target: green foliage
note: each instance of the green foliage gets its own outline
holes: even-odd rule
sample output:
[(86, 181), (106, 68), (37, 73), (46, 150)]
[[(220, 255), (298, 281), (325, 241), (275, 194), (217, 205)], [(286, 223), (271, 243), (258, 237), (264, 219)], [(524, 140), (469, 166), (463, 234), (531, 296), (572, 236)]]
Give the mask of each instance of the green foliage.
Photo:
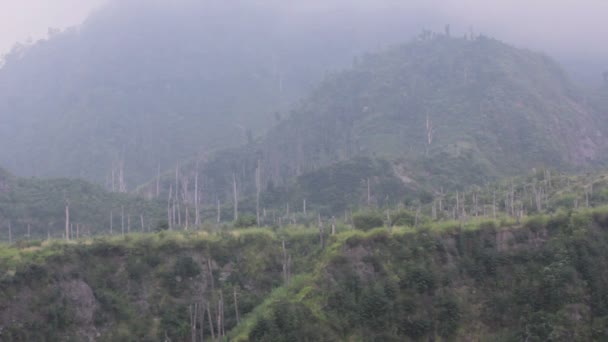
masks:
[(368, 231), (374, 228), (383, 227), (384, 223), (382, 215), (378, 213), (369, 211), (371, 212), (362, 212), (354, 214), (352, 219), (354, 227), (361, 230)]
[(416, 214), (410, 211), (402, 210), (398, 211), (398, 212), (391, 214), (391, 221), (394, 226), (408, 226), (412, 227), (415, 225), (416, 221)]
[(236, 221), (234, 223), (234, 227), (239, 228), (245, 228), (252, 227), (257, 225), (257, 219), (255, 215), (240, 215)]

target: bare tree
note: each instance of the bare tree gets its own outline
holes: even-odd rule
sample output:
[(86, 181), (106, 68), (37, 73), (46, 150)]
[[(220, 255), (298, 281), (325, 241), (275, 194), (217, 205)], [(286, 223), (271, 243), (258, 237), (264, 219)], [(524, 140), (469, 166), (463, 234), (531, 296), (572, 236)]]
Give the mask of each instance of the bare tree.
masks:
[(332, 217), (332, 221), (331, 234), (334, 235), (336, 234), (336, 218), (334, 217)]
[(65, 227), (66, 241), (69, 241), (70, 239), (70, 216), (69, 205), (69, 201), (66, 197), (65, 202)]
[(260, 226), (260, 203), (261, 181), (261, 170), (260, 159), (258, 158), (257, 162), (255, 179), (256, 189), (256, 211), (257, 225)]
[(367, 206), (370, 207), (371, 205), (371, 190), (370, 179), (368, 176), (367, 181)]
[(233, 287), (233, 293), (234, 303), (235, 313), (237, 324), (240, 324), (240, 319), (238, 307), (238, 300), (236, 287)]
[(124, 218), (124, 206), (121, 206), (121, 228), (122, 234), (124, 237), (125, 233)]
[(198, 227), (200, 226), (200, 220), (199, 199), (199, 189), (198, 185), (199, 171), (199, 162), (197, 159), (195, 170), (195, 184), (194, 195), (195, 217), (195, 226)]
[(426, 120), (426, 154), (428, 157), (429, 150), (431, 145), (433, 141), (435, 131), (432, 120), (430, 118), (428, 113), (427, 111)]
[(287, 285), (288, 285), (288, 280), (289, 280), (288, 276), (287, 259), (287, 253), (285, 244), (285, 240), (283, 240), (282, 243), (282, 249), (283, 257), (282, 264), (283, 276), (284, 284)]
[(172, 230), (173, 229), (173, 225), (172, 204), (172, 186), (170, 186), (168, 197), (167, 211), (168, 215), (168, 226), (169, 230)]
[(212, 340), (216, 341), (215, 340), (215, 334), (214, 330), (213, 321), (210, 308), (210, 304), (208, 301), (206, 304), (207, 310), (207, 314), (209, 322), (210, 332), (211, 332)]
[(156, 198), (158, 198), (160, 194), (160, 172), (161, 168), (160, 163), (159, 161), (157, 170), (156, 185)]
[(217, 224), (219, 225), (221, 221), (221, 208), (220, 203), (221, 205), (219, 198), (217, 200)]
[(10, 220), (8, 222), (8, 236), (9, 244), (12, 244), (12, 224)]
[(236, 173), (233, 172), (233, 187), (234, 215), (234, 221), (237, 221), (238, 219), (238, 197), (237, 186)]

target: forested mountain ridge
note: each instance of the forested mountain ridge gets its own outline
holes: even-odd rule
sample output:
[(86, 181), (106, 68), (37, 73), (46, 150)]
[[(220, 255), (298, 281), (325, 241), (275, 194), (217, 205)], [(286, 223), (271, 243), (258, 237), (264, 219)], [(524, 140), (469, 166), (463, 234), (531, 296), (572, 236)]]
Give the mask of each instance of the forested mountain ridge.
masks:
[(279, 160), (290, 160), (284, 165), (296, 175), (329, 162), (360, 154), (407, 158), (411, 160), (425, 156), (434, 161), (442, 158), (472, 154), (473, 159), (487, 168), (486, 174), (503, 176), (542, 166), (566, 168), (600, 161), (607, 142), (606, 134), (600, 129), (603, 117), (584, 101), (584, 93), (575, 87), (556, 63), (546, 56), (511, 47), (499, 41), (481, 36), (473, 39), (453, 38), (437, 35), (366, 57), (350, 70), (330, 76), (292, 115), (290, 119), (270, 132), (265, 147), (268, 156), (279, 155)]
[(0, 164), (19, 176), (56, 177), (78, 177), (110, 187), (112, 171), (123, 170), (127, 188), (132, 189), (155, 175), (159, 166), (164, 170), (199, 153), (242, 144), (259, 135), (286, 116), (285, 111), (294, 100), (300, 98), (330, 70), (350, 64), (354, 55), (377, 47), (379, 35), (386, 43), (415, 35), (405, 28), (414, 24), (402, 24), (384, 13), (341, 13), (346, 17), (337, 22), (334, 15), (288, 13), (262, 5), (219, 1), (177, 1), (173, 2), (132, 0), (128, 1), (112, 1), (90, 16), (81, 26), (61, 32), (52, 30), (50, 38), (27, 46), (18, 46), (4, 58), (0, 74)]
[[(308, 197), (318, 198), (316, 205), (341, 209), (364, 203), (368, 185), (372, 188), (375, 203), (395, 203), (414, 193), (431, 195), (450, 190), (462, 190), (472, 185), (481, 185), (496, 179), (530, 173), (534, 169), (551, 168), (560, 171), (575, 171), (603, 164), (608, 140), (603, 110), (588, 100), (588, 94), (573, 84), (556, 62), (541, 54), (513, 47), (499, 41), (482, 36), (459, 38), (424, 32), (417, 40), (357, 59), (351, 69), (331, 74), (283, 120), (263, 137), (244, 146), (196, 158), (206, 204), (233, 204), (235, 183), (241, 201), (261, 192), (261, 207), (289, 203), (297, 205)], [(188, 181), (189, 191), (193, 190), (196, 161), (180, 166), (180, 171)], [(346, 189), (331, 181), (333, 172), (347, 168), (351, 170), (337, 174), (356, 179)], [(166, 197), (171, 187), (176, 188), (175, 174), (169, 171), (161, 183), (162, 196)], [(140, 190), (152, 194), (157, 189), (155, 180)], [(379, 190), (389, 183), (394, 184), (388, 192)], [(343, 198), (349, 198), (353, 203), (345, 204)], [(318, 195), (334, 191), (329, 197)], [(329, 184), (325, 189), (318, 184)]]

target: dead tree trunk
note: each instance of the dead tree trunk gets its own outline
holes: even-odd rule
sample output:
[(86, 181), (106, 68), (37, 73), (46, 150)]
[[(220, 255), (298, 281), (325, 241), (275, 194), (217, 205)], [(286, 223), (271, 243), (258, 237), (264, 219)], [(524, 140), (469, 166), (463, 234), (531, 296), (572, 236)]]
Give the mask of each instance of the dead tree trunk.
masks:
[(10, 220), (8, 223), (8, 236), (9, 244), (12, 244), (12, 225)]
[(209, 321), (209, 325), (212, 338), (212, 340), (216, 341), (215, 340), (215, 335), (213, 323), (213, 316), (211, 315), (210, 304), (209, 302), (206, 303), (207, 311), (207, 316)]
[(233, 293), (234, 303), (235, 313), (237, 324), (237, 325), (240, 324), (240, 319), (238, 307), (238, 300), (236, 287), (233, 287)]
[(371, 191), (370, 180), (368, 176), (367, 181), (367, 203), (368, 209), (371, 205)]
[(288, 285), (288, 268), (287, 261), (288, 263), (287, 257), (287, 253), (284, 239), (282, 242), (283, 261), (282, 259), (282, 263), (283, 272), (284, 284), (287, 285)]
[(160, 164), (159, 162), (157, 170), (156, 187), (156, 198), (158, 198), (160, 194)]
[(432, 143), (435, 130), (434, 129), (432, 120), (430, 118), (428, 113), (427, 112), (426, 119), (426, 146), (425, 153), (427, 157)]
[(320, 240), (321, 248), (324, 249), (325, 247), (325, 229), (323, 221), (322, 221), (319, 213), (319, 228)]
[(261, 181), (261, 176), (260, 161), (258, 158), (257, 162), (255, 179), (256, 189), (256, 210), (257, 226), (260, 226), (260, 203)]
[(168, 226), (169, 230), (171, 230), (173, 229), (172, 220), (172, 210), (171, 206), (172, 194), (172, 186), (170, 186), (170, 189), (168, 197), (167, 213), (168, 219)]
[(110, 217), (110, 234), (112, 237), (113, 233), (113, 213), (111, 210)]
[(331, 234), (334, 235), (336, 234), (336, 218), (334, 217), (332, 217), (332, 227)]
[(200, 226), (200, 220), (199, 199), (199, 191), (198, 187), (199, 169), (199, 163), (198, 161), (196, 162), (195, 175), (194, 203), (195, 207), (195, 226), (198, 227)]
[(221, 221), (221, 210), (220, 201), (221, 200), (217, 199), (217, 224), (219, 225)]
[(237, 188), (236, 173), (233, 173), (233, 189), (234, 217), (234, 221), (237, 221), (238, 219), (238, 197)]
[(65, 202), (65, 227), (66, 241), (69, 241), (70, 239), (70, 219), (69, 204), (69, 200), (66, 199)]
[(124, 218), (124, 206), (121, 206), (121, 226), (122, 234), (124, 237), (125, 233)]
[(191, 340), (192, 342), (196, 342), (197, 331), (196, 327), (197, 321), (197, 314), (198, 308), (197, 303), (194, 303), (189, 306), (190, 311), (190, 315), (191, 335)]

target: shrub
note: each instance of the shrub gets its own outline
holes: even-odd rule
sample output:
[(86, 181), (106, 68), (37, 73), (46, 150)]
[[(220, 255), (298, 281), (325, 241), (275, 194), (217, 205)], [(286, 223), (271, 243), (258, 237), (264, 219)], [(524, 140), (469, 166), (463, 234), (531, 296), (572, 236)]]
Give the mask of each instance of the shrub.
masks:
[(252, 215), (242, 215), (234, 222), (234, 227), (239, 228), (243, 228), (252, 227), (257, 225), (257, 220), (256, 216)]
[(394, 226), (414, 226), (415, 224), (416, 218), (415, 213), (409, 212), (411, 211), (402, 210), (392, 215), (391, 219), (393, 227)]
[(381, 227), (385, 224), (382, 217), (379, 213), (371, 212), (366, 212), (364, 213), (358, 213), (353, 216), (353, 223), (355, 228), (361, 230), (368, 231), (374, 228)]

